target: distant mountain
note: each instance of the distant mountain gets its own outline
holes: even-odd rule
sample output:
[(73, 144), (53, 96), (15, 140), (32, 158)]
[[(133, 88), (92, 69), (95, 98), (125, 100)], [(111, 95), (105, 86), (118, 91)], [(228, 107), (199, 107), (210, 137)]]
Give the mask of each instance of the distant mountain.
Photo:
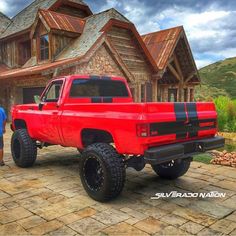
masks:
[(223, 95), (223, 96), (227, 95), (234, 99), (236, 99), (236, 57), (232, 58), (229, 58), (222, 61), (217, 62), (200, 69), (199, 72), (200, 76), (202, 80), (202, 85), (197, 88), (196, 91), (196, 99), (204, 100), (204, 98), (214, 98)]

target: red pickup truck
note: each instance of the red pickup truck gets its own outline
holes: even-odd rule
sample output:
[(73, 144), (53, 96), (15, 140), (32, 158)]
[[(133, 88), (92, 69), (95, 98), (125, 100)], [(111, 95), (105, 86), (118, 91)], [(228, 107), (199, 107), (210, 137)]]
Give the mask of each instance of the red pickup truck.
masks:
[(224, 146), (224, 138), (216, 136), (217, 128), (217, 114), (213, 103), (134, 103), (126, 80), (118, 77), (111, 77), (74, 75), (54, 79), (50, 82), (41, 96), (38, 103), (14, 106), (12, 110), (12, 128), (13, 132), (11, 143), (12, 156), (16, 164), (21, 167), (29, 167), (33, 165), (37, 156), (37, 149), (50, 145), (58, 145), (77, 148), (82, 153), (79, 165), (79, 170), (82, 183), (89, 196), (99, 201), (107, 201), (119, 195), (123, 188), (125, 180), (126, 167), (132, 167), (139, 171), (143, 169), (146, 164), (150, 164), (155, 172), (162, 178), (175, 179), (185, 174), (188, 170), (194, 154)]

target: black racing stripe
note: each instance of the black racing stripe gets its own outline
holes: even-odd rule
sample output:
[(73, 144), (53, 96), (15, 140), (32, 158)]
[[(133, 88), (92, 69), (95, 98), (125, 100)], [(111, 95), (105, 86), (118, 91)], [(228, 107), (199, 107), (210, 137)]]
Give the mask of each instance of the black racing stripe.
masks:
[(186, 106), (188, 114), (188, 118), (190, 121), (194, 121), (198, 120), (197, 110), (196, 105), (196, 103), (186, 103)]
[(189, 123), (192, 127), (190, 132), (189, 130), (189, 136), (190, 138), (195, 137), (197, 137), (198, 136), (199, 124), (197, 112), (196, 103), (187, 103), (186, 106), (187, 111), (188, 115)]
[[(185, 110), (185, 104), (183, 103), (174, 103), (174, 108), (176, 119), (176, 123), (177, 121), (178, 125), (184, 127), (184, 122), (188, 121), (187, 120), (187, 116)], [(176, 138), (179, 139), (186, 138), (187, 134), (185, 127), (184, 129), (179, 128), (178, 130), (178, 128), (174, 130), (176, 131), (171, 133), (176, 133)]]
[(92, 99), (91, 97), (91, 102), (94, 103), (102, 103), (102, 98), (100, 97), (93, 97)]
[(184, 122), (187, 120), (186, 112), (185, 111), (185, 107), (184, 103), (174, 103), (174, 109), (176, 117), (176, 121), (179, 122), (181, 121)]
[(111, 97), (105, 97), (104, 99), (103, 97), (103, 102), (106, 103), (112, 103), (113, 102), (113, 98)]
[(191, 123), (187, 124), (183, 122), (171, 122), (151, 123), (150, 126), (150, 130), (151, 136), (159, 136), (171, 134), (180, 133), (185, 133), (189, 132), (190, 133), (198, 131), (207, 130), (216, 128), (216, 120), (214, 119), (205, 119), (207, 120), (202, 120), (198, 121), (201, 123), (208, 122), (214, 122), (214, 124), (210, 126), (202, 127), (196, 127), (194, 123)]
[[(164, 123), (151, 123), (150, 125), (150, 129), (151, 135), (153, 134), (151, 133), (155, 134), (156, 131), (158, 136), (172, 134), (182, 134), (187, 132), (186, 129), (185, 125), (184, 127), (184, 122), (166, 122)], [(156, 136), (157, 135), (153, 135), (154, 136)]]

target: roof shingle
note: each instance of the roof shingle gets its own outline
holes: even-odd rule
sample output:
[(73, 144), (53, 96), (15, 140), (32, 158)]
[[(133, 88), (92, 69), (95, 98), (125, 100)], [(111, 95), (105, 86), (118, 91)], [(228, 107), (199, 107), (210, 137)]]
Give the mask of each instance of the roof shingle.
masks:
[(183, 26), (173, 28), (169, 29), (151, 33), (142, 36), (142, 38), (156, 63), (158, 68), (162, 71), (166, 66), (168, 62), (170, 56), (174, 49), (181, 32), (183, 32)]
[(6, 16), (2, 13), (0, 11), (0, 23), (1, 21), (0, 26), (0, 35), (3, 31), (4, 32), (11, 22), (11, 20)]
[(39, 10), (40, 13), (44, 18), (47, 24), (51, 29), (62, 30), (64, 31), (77, 33), (81, 34), (83, 30), (85, 23), (85, 21), (81, 19), (80, 18), (62, 14), (47, 10)]

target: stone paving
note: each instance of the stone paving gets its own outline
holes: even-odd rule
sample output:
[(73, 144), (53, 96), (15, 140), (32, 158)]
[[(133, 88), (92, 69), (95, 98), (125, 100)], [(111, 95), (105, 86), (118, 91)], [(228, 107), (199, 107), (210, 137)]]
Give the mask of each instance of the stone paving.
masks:
[[(6, 151), (6, 166), (0, 168), (0, 235), (200, 235), (236, 235), (236, 168), (201, 164), (203, 163), (192, 162), (190, 170), (185, 176), (173, 181), (161, 180), (148, 165), (142, 172), (137, 172), (131, 169), (127, 169), (127, 181), (123, 192), (119, 198), (108, 203), (98, 203), (87, 196), (81, 184), (78, 172), (79, 156), (76, 150), (68, 148), (52, 147), (40, 150), (37, 161), (34, 167), (27, 169), (21, 169), (15, 166), (11, 158), (10, 149), (10, 139), (11, 131), (5, 136)], [(170, 192), (170, 191), (187, 192), (205, 192), (216, 191), (226, 193), (226, 198), (170, 198), (151, 200), (155, 193)]]

